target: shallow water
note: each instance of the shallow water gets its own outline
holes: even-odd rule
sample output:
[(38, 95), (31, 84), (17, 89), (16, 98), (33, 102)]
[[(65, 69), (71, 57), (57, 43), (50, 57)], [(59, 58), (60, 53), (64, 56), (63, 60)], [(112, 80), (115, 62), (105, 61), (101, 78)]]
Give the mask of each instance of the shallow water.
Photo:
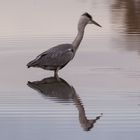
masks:
[[(43, 140), (78, 139), (83, 140), (87, 139), (112, 140), (139, 140), (140, 136), (140, 52), (140, 20), (139, 16), (140, 11), (139, 6), (140, 2), (137, 0), (115, 0), (111, 2), (108, 0), (73, 0), (69, 2), (61, 0), (57, 4), (55, 0), (50, 2), (44, 1), (25, 1), (20, 3), (16, 2), (9, 7), (8, 4), (10, 1), (3, 3), (3, 6), (10, 8), (5, 11), (5, 19), (3, 16), (2, 25), (3, 29), (0, 35), (0, 65), (1, 65), (0, 80), (0, 139), (7, 140)], [(100, 28), (88, 26), (85, 33), (84, 39), (73, 61), (68, 64), (65, 68), (61, 70), (59, 74), (61, 78), (58, 82), (52, 77), (53, 73), (49, 71), (45, 71), (40, 69), (27, 69), (26, 64), (37, 55), (50, 47), (63, 42), (71, 42), (75, 36), (75, 31), (78, 18), (83, 11), (89, 11), (104, 28)], [(7, 19), (11, 26), (7, 26)], [(7, 18), (12, 15), (13, 19)], [(52, 12), (52, 7), (56, 10)], [(22, 14), (22, 20), (19, 14)], [(17, 22), (20, 18), (21, 22)], [(15, 7), (17, 11), (14, 11)]]

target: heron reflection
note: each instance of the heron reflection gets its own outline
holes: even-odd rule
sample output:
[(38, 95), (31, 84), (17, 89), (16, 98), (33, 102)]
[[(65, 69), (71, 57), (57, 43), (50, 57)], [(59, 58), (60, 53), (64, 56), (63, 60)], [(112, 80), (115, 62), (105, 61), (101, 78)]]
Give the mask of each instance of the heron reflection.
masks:
[(102, 115), (98, 116), (94, 119), (88, 119), (86, 116), (84, 107), (81, 101), (79, 96), (77, 94), (74, 88), (65, 81), (65, 80), (61, 78), (60, 77), (58, 81), (58, 79), (54, 77), (48, 77), (50, 78), (46, 78), (40, 81), (38, 81), (28, 82), (28, 86), (33, 89), (36, 90), (44, 96), (47, 97), (54, 97), (58, 99), (58, 101), (64, 101), (66, 102), (73, 101), (79, 113), (79, 121), (81, 125), (82, 128), (86, 131), (92, 130), (90, 129), (93, 128), (95, 123), (99, 120)]

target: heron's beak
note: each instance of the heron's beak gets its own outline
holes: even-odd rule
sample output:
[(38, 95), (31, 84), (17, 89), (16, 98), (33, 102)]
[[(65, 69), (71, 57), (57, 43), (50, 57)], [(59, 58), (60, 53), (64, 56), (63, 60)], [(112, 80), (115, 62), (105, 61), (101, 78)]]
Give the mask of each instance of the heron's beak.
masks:
[(91, 20), (91, 23), (100, 27), (102, 27), (102, 26), (93, 20)]

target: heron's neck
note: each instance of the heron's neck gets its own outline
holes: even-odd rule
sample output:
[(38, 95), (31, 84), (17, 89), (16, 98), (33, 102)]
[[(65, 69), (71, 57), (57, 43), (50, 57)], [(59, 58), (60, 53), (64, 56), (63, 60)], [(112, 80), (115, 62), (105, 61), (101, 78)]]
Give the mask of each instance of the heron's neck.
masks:
[(72, 44), (75, 52), (76, 52), (76, 51), (78, 48), (82, 40), (83, 39), (85, 26), (81, 26), (83, 27), (78, 28), (78, 32), (77, 35)]

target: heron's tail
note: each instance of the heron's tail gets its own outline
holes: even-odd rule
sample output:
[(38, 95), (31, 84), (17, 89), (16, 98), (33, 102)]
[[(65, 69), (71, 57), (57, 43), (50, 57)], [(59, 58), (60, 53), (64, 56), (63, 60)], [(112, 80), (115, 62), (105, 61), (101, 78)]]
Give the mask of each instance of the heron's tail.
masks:
[(28, 68), (33, 67), (35, 67), (36, 63), (35, 62), (37, 61), (33, 60), (31, 61), (27, 64), (27, 66)]

